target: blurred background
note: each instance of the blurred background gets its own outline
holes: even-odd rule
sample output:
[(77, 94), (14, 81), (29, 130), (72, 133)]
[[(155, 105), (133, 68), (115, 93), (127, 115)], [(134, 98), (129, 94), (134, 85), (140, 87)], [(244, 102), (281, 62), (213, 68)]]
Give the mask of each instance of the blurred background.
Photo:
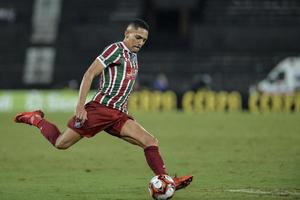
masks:
[[(277, 94), (292, 94), (300, 88), (300, 2), (296, 0), (156, 0), (112, 0), (108, 1), (92, 0), (22, 0), (0, 0), (0, 88), (2, 92), (8, 89), (63, 89), (67, 88), (78, 89), (83, 74), (87, 68), (104, 47), (113, 42), (123, 40), (124, 29), (127, 23), (134, 18), (141, 18), (147, 21), (151, 28), (148, 42), (144, 48), (139, 54), (139, 63), (140, 67), (137, 90), (147, 89), (163, 91), (172, 90), (176, 95), (178, 107), (182, 107), (183, 95), (188, 91), (197, 91), (203, 88), (216, 92), (223, 91), (227, 92), (236, 91), (240, 95), (241, 107), (247, 109), (249, 94), (253, 92)], [(92, 84), (95, 90), (98, 84), (97, 80)]]

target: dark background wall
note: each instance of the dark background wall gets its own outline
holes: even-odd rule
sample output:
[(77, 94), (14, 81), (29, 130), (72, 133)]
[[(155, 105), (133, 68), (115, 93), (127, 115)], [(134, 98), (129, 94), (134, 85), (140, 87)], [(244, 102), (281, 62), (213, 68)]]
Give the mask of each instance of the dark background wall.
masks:
[[(211, 77), (210, 87), (215, 90), (236, 90), (242, 93), (247, 93), (249, 86), (261, 79), (282, 59), (289, 56), (299, 56), (300, 48), (300, 4), (298, 0), (188, 0), (183, 1), (157, 0), (113, 0), (107, 1), (83, 0), (61, 1), (62, 4), (56, 39), (50, 43), (38, 42), (32, 42), (31, 37), (33, 24), (32, 20), (35, 0), (20, 1), (16, 0), (1, 0), (0, 6), (0, 87), (4, 89), (37, 88), (62, 88), (70, 86), (70, 83), (79, 83), (83, 73), (89, 65), (108, 43), (123, 40), (123, 33), (126, 23), (133, 18), (137, 17), (145, 19), (151, 26), (150, 37), (145, 47), (139, 55), (140, 70), (139, 75), (139, 83), (141, 87), (151, 87), (156, 76), (161, 72), (165, 73), (169, 80), (171, 89), (179, 93), (192, 88), (195, 80), (204, 75)], [(52, 80), (47, 83), (24, 83), (24, 68), (26, 61), (26, 53), (30, 47), (50, 47), (55, 50), (54, 69), (51, 74)], [(12, 9), (15, 15), (13, 19), (1, 14), (1, 9)], [(96, 80), (94, 87), (98, 86)]]

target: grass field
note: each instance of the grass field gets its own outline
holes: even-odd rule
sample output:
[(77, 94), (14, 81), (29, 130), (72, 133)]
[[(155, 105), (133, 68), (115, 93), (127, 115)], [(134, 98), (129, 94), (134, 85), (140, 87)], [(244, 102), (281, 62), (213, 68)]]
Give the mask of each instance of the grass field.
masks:
[[(174, 200), (231, 199), (300, 199), (300, 114), (275, 114), (219, 113), (197, 114), (169, 113), (135, 113), (134, 115), (145, 128), (157, 136), (160, 142), (160, 148), (170, 174), (194, 174), (194, 181), (190, 187), (176, 193)], [(129, 200), (137, 200), (150, 199), (147, 188), (148, 182), (153, 175), (146, 163), (142, 150), (121, 140), (104, 133), (99, 134), (91, 139), (84, 139), (69, 149), (64, 151), (56, 150), (44, 139), (36, 128), (12, 123), (13, 114), (6, 114), (0, 113), (0, 200)], [(71, 114), (48, 114), (47, 118), (56, 123), (63, 130), (66, 121)]]

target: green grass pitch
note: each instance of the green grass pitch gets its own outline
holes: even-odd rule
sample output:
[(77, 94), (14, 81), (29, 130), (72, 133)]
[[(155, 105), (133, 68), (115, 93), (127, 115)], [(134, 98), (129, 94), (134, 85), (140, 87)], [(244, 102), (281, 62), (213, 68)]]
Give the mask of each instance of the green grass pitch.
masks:
[[(173, 200), (234, 199), (300, 199), (300, 114), (281, 114), (214, 113), (188, 114), (179, 113), (134, 113), (135, 118), (148, 130), (160, 140), (160, 150), (170, 174), (178, 173), (178, 175), (193, 174), (194, 178), (193, 184), (186, 189), (176, 192)], [(12, 122), (13, 113), (6, 114), (0, 113), (0, 200), (137, 200), (150, 199), (147, 188), (148, 183), (153, 175), (146, 163), (142, 149), (111, 136), (103, 132), (91, 139), (84, 139), (67, 150), (56, 150), (44, 139), (36, 128)], [(72, 114), (49, 113), (45, 117), (57, 124), (63, 130), (67, 120)]]

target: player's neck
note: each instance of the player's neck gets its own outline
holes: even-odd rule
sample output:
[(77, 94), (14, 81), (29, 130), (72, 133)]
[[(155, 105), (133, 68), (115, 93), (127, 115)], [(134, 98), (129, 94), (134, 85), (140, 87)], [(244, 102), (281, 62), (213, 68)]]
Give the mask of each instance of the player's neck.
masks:
[(129, 49), (128, 45), (129, 46), (124, 39), (122, 42), (125, 49), (130, 52), (132, 53), (133, 52)]

